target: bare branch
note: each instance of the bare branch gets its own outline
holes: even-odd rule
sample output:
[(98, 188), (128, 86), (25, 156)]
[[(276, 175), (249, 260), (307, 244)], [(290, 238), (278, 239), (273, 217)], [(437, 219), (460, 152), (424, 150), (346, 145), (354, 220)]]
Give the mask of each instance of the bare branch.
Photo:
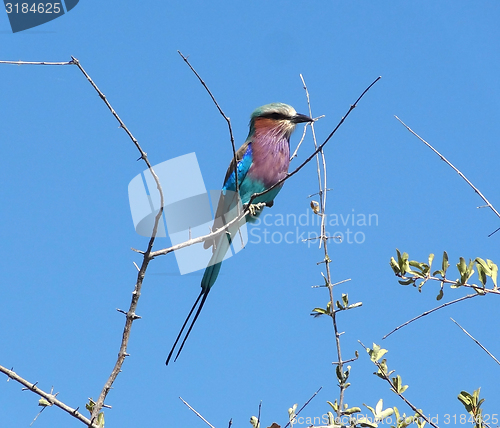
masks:
[(135, 313), (141, 293), (142, 285), (149, 262), (152, 260), (151, 254), (158, 228), (160, 220), (162, 216), (164, 203), (164, 196), (160, 182), (149, 161), (146, 153), (110, 104), (106, 97), (94, 82), (76, 58), (72, 57), (73, 63), (77, 66), (87, 79), (116, 119), (135, 145), (141, 155), (140, 159), (144, 161), (148, 167), (151, 174), (154, 179), (160, 195), (160, 208), (155, 218), (152, 236), (149, 241), (147, 249), (143, 255), (143, 262), (139, 270), (129, 309), (126, 313), (126, 319), (117, 360), (113, 369), (100, 394), (93, 408), (92, 415), (92, 422), (96, 419), (103, 406), (108, 393), (121, 370), (124, 360), (130, 354), (126, 353), (133, 321), (139, 318)]
[(387, 334), (382, 338), (382, 340), (386, 338), (392, 334), (393, 333), (405, 326), (421, 318), (447, 306), (457, 303), (464, 300), (472, 298), (481, 295), (476, 293), (474, 294), (470, 294), (454, 300), (443, 304), (430, 310), (423, 313), (400, 325)]
[[(334, 287), (341, 284), (352, 280), (353, 279), (349, 278), (340, 281), (334, 284), (330, 284), (329, 286)], [(316, 286), (311, 286), (311, 288), (316, 288), (329, 287), (326, 285), (314, 285)]]
[[(314, 126), (312, 122), (311, 128), (314, 145), (316, 149), (317, 176), (318, 178), (319, 214), (321, 217), (319, 249), (323, 243), (324, 253), (324, 260), (326, 272), (326, 282), (329, 293), (331, 309), (335, 308), (334, 303), (333, 287), (331, 277), (330, 265), (331, 259), (328, 252), (328, 238), (326, 234), (325, 217), (326, 219), (327, 184), (326, 161), (322, 147), (324, 143), (318, 148)], [(339, 333), (336, 320), (336, 310), (331, 315), (333, 325), (337, 354), (339, 371), (343, 371), (343, 363), (340, 339), (341, 334)], [(338, 381), (339, 390), (339, 403), (337, 413), (339, 419), (342, 415), (344, 396), (346, 387), (345, 382)], [(309, 93), (304, 79), (301, 73), (300, 76), (306, 95), (310, 118), (312, 116), (312, 112)], [(323, 181), (321, 173), (321, 165), (323, 173)], [(347, 114), (351, 111), (353, 107), (351, 107)], [(320, 154), (321, 156), (321, 164), (320, 161)]]
[[(396, 119), (421, 141), (426, 145), (442, 159), (446, 163), (465, 180), (470, 187), (479, 195), (490, 209), (496, 214), (498, 218), (500, 218), (500, 214), (486, 198), (467, 178), (463, 173), (459, 170), (439, 152), (430, 144), (416, 133), (397, 116), (395, 116)], [(491, 236), (494, 232), (488, 236)]]
[(236, 149), (232, 129), (230, 118), (227, 116), (225, 114), (212, 93), (204, 81), (193, 67), (185, 56), (178, 50), (179, 54), (196, 76), (199, 80), (202, 85), (206, 90), (220, 113), (226, 121), (228, 125), (230, 137), (233, 153), (234, 166), (235, 182), (236, 193), (238, 193), (239, 189), (237, 169)]
[(73, 60), (68, 62), (41, 62), (21, 61), (12, 61), (0, 60), (0, 64), (24, 65), (53, 65), (51, 66), (58, 65), (74, 65), (75, 63)]
[(492, 354), (477, 340), (469, 333), (457, 322), (452, 318), (450, 316), (450, 318), (457, 326), (461, 328), (463, 332), (467, 335), (479, 346), (498, 364), (500, 365), (500, 361)]
[[(297, 410), (296, 416), (298, 416), (303, 409), (310, 403), (321, 390), (324, 387), (320, 387), (299, 410), (298, 412)], [(282, 428), (287, 428), (290, 424), (290, 422), (289, 422)]]
[(293, 158), (297, 156), (298, 151), (301, 145), (305, 138), (306, 134), (307, 126), (310, 124), (308, 123), (307, 122), (303, 128), (303, 133), (301, 138), (294, 152), (291, 156), (289, 161), (293, 160)]
[(99, 413), (104, 406), (104, 401), (121, 369), (125, 358), (128, 355), (126, 351), (128, 344), (132, 323), (134, 320), (139, 318), (135, 313), (141, 292), (142, 283), (149, 263), (152, 259), (151, 254), (158, 228), (159, 222), (162, 216), (164, 203), (164, 197), (161, 185), (158, 177), (152, 168), (150, 163), (147, 157), (147, 153), (142, 149), (137, 140), (129, 130), (113, 108), (105, 96), (82, 66), (77, 58), (73, 57), (70, 62), (39, 62), (17, 61), (0, 61), (0, 63), (22, 65), (76, 65), (93, 87), (116, 119), (135, 145), (141, 155), (139, 159), (142, 159), (148, 167), (150, 172), (154, 179), (160, 195), (160, 208), (158, 213), (155, 218), (155, 222), (147, 250), (143, 254), (143, 261), (138, 273), (137, 280), (135, 285), (129, 310), (126, 313), (126, 320), (123, 332), (121, 344), (117, 360), (113, 369), (101, 392), (99, 397), (93, 408), (91, 419), (88, 424), (91, 425), (96, 419)]
[[(190, 409), (200, 418), (208, 425), (212, 428), (216, 428), (211, 424), (198, 412), (183, 399), (181, 397), (178, 398)], [(232, 419), (230, 422), (230, 426), (232, 423)]]
[(82, 415), (78, 410), (70, 407), (61, 401), (56, 398), (56, 394), (50, 394), (42, 390), (36, 386), (36, 382), (35, 384), (29, 382), (20, 376), (12, 370), (10, 370), (0, 365), (0, 372), (6, 374), (9, 378), (14, 380), (26, 387), (26, 389), (31, 391), (43, 398), (53, 405), (54, 405), (65, 411), (77, 419), (84, 423), (90, 428), (100, 428), (99, 426), (92, 423), (91, 420)]

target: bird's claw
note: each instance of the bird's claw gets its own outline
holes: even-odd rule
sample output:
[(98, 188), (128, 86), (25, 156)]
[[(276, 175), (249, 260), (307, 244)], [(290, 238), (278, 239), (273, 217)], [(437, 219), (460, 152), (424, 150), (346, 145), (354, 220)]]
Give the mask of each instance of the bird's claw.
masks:
[(260, 203), (254, 204), (250, 204), (248, 207), (249, 210), (251, 215), (254, 216), (263, 208), (267, 206), (267, 204), (262, 202)]

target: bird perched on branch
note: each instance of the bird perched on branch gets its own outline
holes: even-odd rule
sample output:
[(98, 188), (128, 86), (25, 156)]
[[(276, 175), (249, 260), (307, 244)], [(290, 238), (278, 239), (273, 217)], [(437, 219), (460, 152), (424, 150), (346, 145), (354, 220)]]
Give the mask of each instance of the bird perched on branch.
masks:
[[(217, 230), (235, 218), (234, 209), (238, 203), (238, 194), (243, 205), (251, 203), (249, 207), (251, 214), (247, 215), (247, 221), (253, 221), (261, 212), (264, 206), (272, 206), (274, 199), (281, 189), (282, 184), (272, 188), (277, 183), (287, 175), (290, 161), (289, 140), (298, 123), (313, 122), (313, 118), (297, 113), (293, 107), (283, 103), (272, 103), (257, 108), (251, 115), (248, 138), (236, 153), (236, 164), (237, 179), (235, 175), (235, 162), (234, 157), (227, 170), (215, 218), (213, 230)], [(219, 273), (222, 261), (231, 244), (231, 240), (241, 225), (237, 222), (214, 240), (204, 242), (205, 248), (212, 246), (213, 255), (204, 273), (201, 283), (201, 291), (186, 319), (166, 360), (167, 366), (172, 356), (174, 350), (192, 314), (198, 305), (196, 313), (176, 355), (174, 362), (179, 355), (199, 315), (211, 288), (214, 284)], [(266, 191), (271, 188), (268, 192), (251, 200), (252, 195)]]

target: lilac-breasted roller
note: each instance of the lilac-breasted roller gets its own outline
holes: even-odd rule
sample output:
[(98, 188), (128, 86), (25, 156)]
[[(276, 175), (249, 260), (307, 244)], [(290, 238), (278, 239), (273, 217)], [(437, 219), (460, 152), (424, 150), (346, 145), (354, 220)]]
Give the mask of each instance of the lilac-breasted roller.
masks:
[[(248, 138), (236, 153), (237, 169), (237, 181), (235, 178), (234, 157), (227, 170), (216, 213), (213, 230), (219, 229), (234, 218), (234, 214), (228, 214), (230, 210), (234, 210), (238, 202), (235, 197), (237, 184), (242, 205), (248, 204), (253, 195), (264, 191), (270, 188), (287, 175), (290, 161), (290, 152), (289, 141), (297, 123), (310, 122), (314, 121), (310, 117), (297, 113), (293, 107), (283, 103), (272, 103), (257, 108), (251, 115)], [(174, 362), (179, 355), (199, 315), (211, 288), (214, 284), (219, 273), (223, 259), (230, 246), (232, 237), (237, 233), (239, 227), (237, 223), (213, 241), (208, 241), (204, 243), (205, 248), (212, 246), (213, 255), (204, 273), (201, 283), (201, 291), (186, 319), (166, 360), (167, 366), (172, 356), (175, 348), (190, 318), (201, 299), (200, 305), (176, 355)], [(268, 192), (254, 199), (251, 206), (251, 213), (247, 216), (246, 220), (251, 222), (260, 214), (264, 206), (272, 206), (275, 198), (282, 186), (280, 184)]]

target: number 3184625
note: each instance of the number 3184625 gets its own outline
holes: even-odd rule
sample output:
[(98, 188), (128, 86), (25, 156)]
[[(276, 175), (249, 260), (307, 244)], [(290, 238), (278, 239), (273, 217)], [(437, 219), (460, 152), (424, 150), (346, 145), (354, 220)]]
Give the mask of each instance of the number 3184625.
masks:
[(6, 3), (6, 9), (7, 13), (25, 13), (53, 13), (57, 14), (61, 12), (61, 3), (52, 3), (49, 2), (45, 3), (33, 3), (30, 7), (30, 4), (26, 3)]

